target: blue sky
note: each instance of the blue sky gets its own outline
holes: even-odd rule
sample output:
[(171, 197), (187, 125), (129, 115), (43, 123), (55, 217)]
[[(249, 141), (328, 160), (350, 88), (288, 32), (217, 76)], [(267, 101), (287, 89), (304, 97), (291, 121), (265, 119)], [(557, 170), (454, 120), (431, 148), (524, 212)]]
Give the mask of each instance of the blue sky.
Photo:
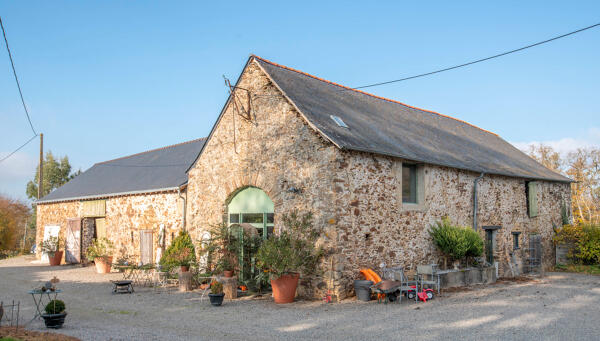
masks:
[[(97, 162), (208, 135), (228, 94), (221, 75), (236, 79), (250, 53), (351, 87), (408, 76), (492, 55), (600, 22), (600, 1), (566, 1), (441, 2), (291, 2), (105, 1), (54, 1), (0, 1), (0, 10), (33, 124), (45, 137), (45, 148), (57, 155), (67, 155), (75, 168), (86, 169)], [(578, 146), (600, 145), (600, 27), (555, 42), (470, 67), (405, 82), (367, 89), (372, 93), (458, 118), (494, 132), (519, 146), (541, 140), (564, 151)], [(32, 135), (23, 112), (3, 43), (0, 52), (0, 156), (6, 155)], [(25, 184), (33, 175), (40, 143), (36, 140), (0, 166), (0, 192), (24, 200)]]

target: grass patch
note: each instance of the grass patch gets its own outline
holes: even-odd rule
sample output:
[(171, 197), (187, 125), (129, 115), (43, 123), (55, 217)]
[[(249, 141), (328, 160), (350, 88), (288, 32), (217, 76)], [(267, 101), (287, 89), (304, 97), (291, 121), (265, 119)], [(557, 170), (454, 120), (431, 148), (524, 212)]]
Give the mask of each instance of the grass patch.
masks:
[(600, 265), (591, 265), (569, 264), (567, 265), (563, 264), (558, 264), (554, 267), (556, 271), (565, 272), (583, 273), (587, 274), (596, 275), (600, 275)]

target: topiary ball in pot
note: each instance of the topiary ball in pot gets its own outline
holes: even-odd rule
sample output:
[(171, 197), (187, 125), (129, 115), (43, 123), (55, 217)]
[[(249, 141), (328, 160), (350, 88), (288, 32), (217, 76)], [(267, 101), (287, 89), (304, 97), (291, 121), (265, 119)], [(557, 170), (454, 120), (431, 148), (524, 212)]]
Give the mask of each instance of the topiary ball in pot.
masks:
[(51, 300), (45, 307), (45, 314), (42, 314), (46, 327), (55, 329), (62, 328), (67, 314), (65, 311), (65, 305), (63, 301), (59, 300)]

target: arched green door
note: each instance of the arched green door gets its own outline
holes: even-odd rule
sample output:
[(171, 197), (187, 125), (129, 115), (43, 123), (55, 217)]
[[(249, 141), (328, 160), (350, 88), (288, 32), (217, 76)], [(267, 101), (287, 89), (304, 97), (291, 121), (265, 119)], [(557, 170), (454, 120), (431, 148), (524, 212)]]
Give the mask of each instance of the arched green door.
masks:
[(274, 205), (272, 201), (265, 192), (258, 188), (252, 187), (248, 187), (237, 193), (231, 200), (228, 205), (228, 224), (232, 230), (242, 242), (239, 257), (239, 278), (242, 283), (252, 284), (257, 273), (254, 256), (260, 244), (260, 239), (245, 237), (244, 231), (255, 229), (257, 233), (252, 232), (251, 235), (256, 236), (260, 236), (263, 240), (268, 238), (273, 233), (274, 219)]
[(259, 235), (266, 239), (273, 232), (274, 216), (274, 205), (272, 201), (265, 192), (258, 188), (253, 187), (249, 187), (242, 190), (234, 196), (228, 205), (228, 225), (245, 223), (250, 224), (256, 228)]

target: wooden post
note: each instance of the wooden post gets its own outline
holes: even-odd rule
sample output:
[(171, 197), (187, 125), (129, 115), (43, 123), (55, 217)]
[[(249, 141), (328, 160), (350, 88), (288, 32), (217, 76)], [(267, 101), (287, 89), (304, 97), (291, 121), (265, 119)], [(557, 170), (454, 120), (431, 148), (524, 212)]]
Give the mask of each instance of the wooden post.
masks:
[(40, 133), (40, 144), (39, 165), (38, 186), (38, 200), (41, 199), (43, 192), (43, 133)]

